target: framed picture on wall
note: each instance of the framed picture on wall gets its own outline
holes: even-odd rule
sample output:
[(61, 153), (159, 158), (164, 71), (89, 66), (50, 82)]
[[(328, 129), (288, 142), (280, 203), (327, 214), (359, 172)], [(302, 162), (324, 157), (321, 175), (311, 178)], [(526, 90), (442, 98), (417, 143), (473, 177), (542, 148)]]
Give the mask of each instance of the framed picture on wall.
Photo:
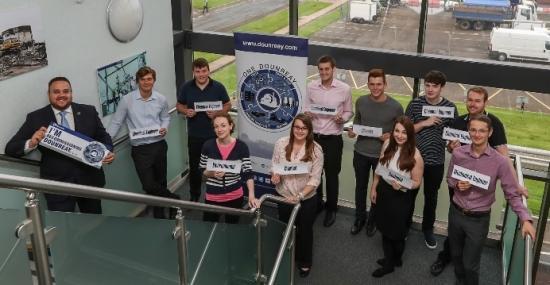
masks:
[(137, 86), (135, 82), (135, 74), (138, 70), (140, 68), (146, 65), (146, 51), (138, 54), (106, 65), (97, 69), (97, 78), (99, 97), (102, 114), (103, 117), (115, 113), (119, 102), (121, 98), (132, 91), (136, 90)]

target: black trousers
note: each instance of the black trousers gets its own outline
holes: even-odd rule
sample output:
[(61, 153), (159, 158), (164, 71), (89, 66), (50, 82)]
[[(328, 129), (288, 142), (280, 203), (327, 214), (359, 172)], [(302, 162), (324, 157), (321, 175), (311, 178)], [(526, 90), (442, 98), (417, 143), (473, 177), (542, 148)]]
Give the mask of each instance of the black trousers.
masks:
[[(312, 266), (313, 244), (313, 223), (315, 219), (317, 210), (317, 200), (315, 196), (312, 197), (301, 202), (301, 208), (300, 208), (295, 221), (296, 230), (295, 253), (295, 258), (298, 266), (308, 268)], [(279, 219), (283, 222), (288, 223), (293, 207), (293, 205), (280, 204), (278, 205)]]
[[(437, 203), (438, 193), (443, 177), (444, 171), (444, 165), (424, 165), (423, 183), (424, 203), (423, 215), (422, 228), (423, 231), (433, 231), (435, 219)], [(412, 217), (414, 213), (414, 203), (411, 209), (410, 218), (409, 224), (412, 224)], [(418, 193), (418, 189), (410, 191), (413, 193), (415, 199)]]
[[(361, 220), (365, 220), (367, 217), (366, 209), (367, 201), (368, 186), (370, 175), (370, 171), (374, 172), (378, 163), (379, 158), (375, 157), (370, 157), (362, 155), (354, 151), (353, 163), (355, 174), (356, 185), (355, 186), (356, 219)], [(370, 217), (374, 217), (374, 205), (376, 204), (371, 204), (371, 210)]]
[[(314, 137), (315, 141), (322, 147), (324, 155), (324, 164), (323, 166), (326, 183), (326, 204), (325, 206), (328, 211), (337, 211), (337, 206), (339, 190), (339, 174), (341, 170), (342, 155), (343, 149), (343, 140), (341, 135), (321, 135), (315, 134)], [(321, 177), (321, 182), (317, 189), (317, 197), (318, 201), (322, 200), (323, 194), (323, 181)]]
[[(447, 264), (451, 262), (451, 258), (450, 247), (449, 238), (448, 235), (444, 242), (444, 246), (442, 251), (438, 254), (438, 259)], [(454, 190), (450, 187), (448, 188), (449, 192), (450, 203), (452, 203), (454, 194)]]
[(81, 213), (101, 214), (102, 212), (101, 200), (97, 199), (84, 198), (80, 197), (68, 196), (49, 194), (45, 194), (47, 205), (47, 209), (50, 211), (71, 212), (75, 212), (77, 204)]
[[(237, 199), (224, 202), (218, 202), (207, 200), (205, 200), (206, 205), (207, 204), (241, 209), (245, 198), (241, 197)], [(221, 215), (222, 214), (208, 212), (204, 212), (203, 217), (203, 221), (214, 222), (219, 222)], [(225, 214), (224, 217), (225, 223), (230, 224), (237, 224), (239, 221), (239, 215), (229, 215)]]
[[(175, 199), (179, 199), (179, 196), (170, 192), (167, 187), (167, 151), (168, 147), (166, 142), (163, 140), (161, 141), (144, 145), (136, 146), (132, 146), (131, 155), (134, 162), (134, 165), (143, 189), (147, 194), (155, 196)], [(164, 209), (161, 207), (154, 207), (154, 216), (157, 218), (164, 218)]]
[(405, 245), (405, 239), (394, 240), (384, 235), (383, 234), (382, 239), (384, 257), (384, 261), (385, 261), (383, 266), (387, 268), (394, 268), (402, 259), (402, 255), (404, 251)]
[(189, 136), (188, 139), (189, 163), (189, 179), (191, 199), (193, 201), (198, 201), (201, 195), (202, 175), (201, 171), (199, 169), (200, 160), (202, 149), (203, 143), (211, 138), (205, 138), (193, 137)]
[(466, 285), (475, 285), (479, 284), (479, 276), (480, 262), (484, 243), (488, 233), (490, 218), (489, 214), (479, 217), (473, 217), (464, 215), (451, 204), (449, 211), (449, 232), (450, 250), (455, 271), (455, 275), (458, 281)]

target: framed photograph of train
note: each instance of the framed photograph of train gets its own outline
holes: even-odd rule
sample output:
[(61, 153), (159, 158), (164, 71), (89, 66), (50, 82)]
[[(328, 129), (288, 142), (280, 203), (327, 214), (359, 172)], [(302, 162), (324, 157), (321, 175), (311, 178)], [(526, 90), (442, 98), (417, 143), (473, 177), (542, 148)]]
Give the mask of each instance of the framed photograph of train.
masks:
[(103, 118), (104, 117), (115, 112), (121, 98), (137, 88), (135, 81), (135, 74), (139, 68), (146, 65), (146, 52), (143, 52), (136, 55), (114, 62), (102, 67), (98, 68), (97, 73), (97, 78), (99, 97), (101, 108)]
[(0, 4), (0, 81), (46, 66), (48, 63), (45, 42), (43, 36), (40, 8), (35, 4), (5, 4)]

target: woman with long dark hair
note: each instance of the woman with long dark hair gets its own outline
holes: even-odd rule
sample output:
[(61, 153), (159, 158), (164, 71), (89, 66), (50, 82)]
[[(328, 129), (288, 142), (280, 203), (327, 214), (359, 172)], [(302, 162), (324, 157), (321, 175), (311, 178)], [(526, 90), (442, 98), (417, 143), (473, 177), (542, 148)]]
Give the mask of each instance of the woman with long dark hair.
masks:
[[(301, 207), (296, 218), (296, 254), (295, 256), (301, 277), (305, 277), (309, 274), (312, 263), (313, 229), (313, 223), (316, 215), (317, 201), (314, 197), (316, 193), (315, 191), (320, 182), (323, 166), (323, 155), (322, 148), (314, 140), (312, 122), (310, 117), (304, 114), (298, 114), (293, 121), (290, 136), (284, 137), (278, 140), (275, 145), (272, 160), (273, 167), (271, 180), (276, 186), (276, 190), (278, 194), (286, 198), (290, 203), (301, 203)], [(276, 167), (281, 164), (299, 166), (297, 165), (307, 166), (307, 172), (296, 174), (281, 173)], [(279, 204), (279, 219), (287, 223), (294, 205)]]
[(371, 201), (377, 205), (376, 226), (382, 234), (384, 258), (377, 261), (382, 267), (373, 272), (373, 277), (381, 277), (394, 271), (394, 267), (403, 265), (401, 258), (404, 250), (405, 240), (409, 225), (408, 223), (410, 212), (414, 202), (414, 195), (409, 191), (417, 188), (421, 185), (424, 164), (420, 153), (415, 146), (415, 137), (414, 126), (411, 120), (405, 116), (401, 116), (396, 119), (391, 136), (383, 145), (378, 166), (371, 187)]

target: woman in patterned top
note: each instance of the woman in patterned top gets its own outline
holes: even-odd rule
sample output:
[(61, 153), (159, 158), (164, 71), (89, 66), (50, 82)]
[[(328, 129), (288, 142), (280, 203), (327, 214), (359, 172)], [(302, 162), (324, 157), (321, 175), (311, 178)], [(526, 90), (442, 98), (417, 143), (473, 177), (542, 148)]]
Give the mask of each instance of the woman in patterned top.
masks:
[[(218, 114), (213, 119), (213, 126), (217, 137), (205, 142), (202, 148), (200, 163), (199, 168), (207, 178), (205, 201), (208, 204), (236, 208), (241, 208), (244, 200), (243, 195), (243, 181), (246, 181), (246, 186), (248, 190), (249, 204), (252, 207), (258, 207), (258, 201), (255, 197), (254, 192), (254, 185), (251, 162), (248, 147), (244, 142), (231, 136), (235, 125), (229, 114)], [(227, 165), (240, 165), (240, 173), (233, 173), (229, 171), (221, 171), (207, 170), (208, 161), (227, 161)], [(218, 222), (220, 215), (216, 213), (211, 213), (205, 212), (203, 218), (205, 221)], [(225, 215), (225, 223), (238, 223), (239, 217), (232, 215)]]
[[(317, 200), (315, 199), (316, 189), (320, 182), (323, 166), (323, 155), (322, 148), (313, 140), (313, 131), (311, 118), (304, 114), (298, 114), (293, 121), (290, 136), (284, 137), (278, 140), (275, 145), (272, 160), (273, 165), (287, 164), (292, 164), (296, 165), (303, 164), (307, 165), (308, 172), (301, 174), (290, 174), (278, 173), (273, 172), (271, 179), (272, 183), (276, 185), (276, 190), (278, 194), (286, 198), (291, 203), (301, 203), (301, 207), (296, 218), (296, 253), (295, 257), (299, 268), (301, 277), (305, 277), (309, 274), (312, 263), (313, 229), (312, 229), (317, 209)], [(294, 205), (279, 204), (279, 219), (287, 224)]]

